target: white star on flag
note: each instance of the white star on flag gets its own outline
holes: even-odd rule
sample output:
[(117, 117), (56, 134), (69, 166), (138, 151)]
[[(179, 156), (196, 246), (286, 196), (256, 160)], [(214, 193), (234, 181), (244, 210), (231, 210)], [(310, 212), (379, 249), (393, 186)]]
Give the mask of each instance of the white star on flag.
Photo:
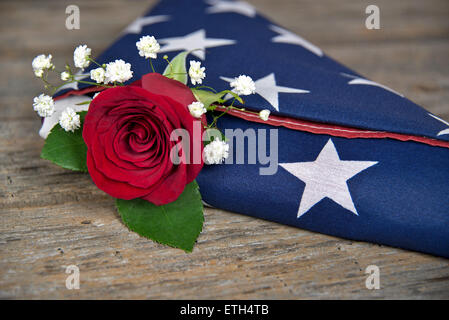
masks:
[(155, 16), (151, 16), (143, 17), (138, 18), (131, 23), (123, 32), (124, 33), (140, 34), (142, 32), (142, 28), (145, 26), (162, 22), (164, 22), (170, 19), (170, 16), (166, 15), (159, 15)]
[[(449, 122), (446, 121), (434, 115), (429, 113), (430, 116), (439, 121), (445, 124), (449, 127)], [(441, 131), (437, 134), (437, 136), (449, 134), (449, 128), (448, 128), (446, 129), (445, 129)]]
[(301, 46), (310, 51), (316, 55), (322, 57), (323, 53), (321, 49), (299, 36), (287, 30), (275, 25), (271, 25), (269, 28), (273, 31), (279, 34), (279, 35), (272, 38), (270, 42), (281, 43), (285, 43), (297, 45)]
[(247, 3), (242, 1), (232, 1), (212, 0), (208, 0), (207, 3), (212, 6), (206, 9), (206, 12), (210, 14), (219, 13), (223, 13), (232, 12), (244, 15), (252, 18), (256, 16), (256, 11), (254, 7)]
[(353, 79), (348, 82), (349, 85), (365, 85), (376, 86), (382, 88), (391, 92), (402, 97), (404, 97), (403, 95), (386, 86), (373, 81), (362, 78), (344, 73), (342, 73), (340, 74), (346, 77), (351, 78)]
[[(268, 75), (255, 81), (256, 91), (259, 95), (271, 104), (276, 111), (279, 111), (279, 93), (308, 93), (311, 91), (306, 90), (287, 87), (277, 86), (274, 73)], [(224, 81), (230, 82), (234, 81), (234, 78), (220, 77)]]
[(338, 153), (331, 139), (330, 138), (314, 162), (308, 162), (284, 163), (278, 164), (290, 173), (305, 183), (305, 188), (303, 192), (298, 211), (297, 218), (299, 218), (324, 198), (328, 198), (334, 201), (339, 205), (357, 215), (358, 214), (352, 199), (347, 183), (349, 179), (366, 169), (378, 163), (377, 161), (354, 161), (340, 160)]
[(211, 47), (215, 47), (235, 44), (237, 42), (235, 40), (223, 39), (210, 38), (206, 38), (206, 33), (204, 29), (201, 29), (181, 37), (176, 37), (161, 39), (158, 41), (162, 44), (166, 44), (161, 48), (160, 52), (166, 52), (183, 50), (188, 51), (192, 51), (191, 54), (196, 56), (202, 60), (206, 59), (205, 58), (205, 49)]

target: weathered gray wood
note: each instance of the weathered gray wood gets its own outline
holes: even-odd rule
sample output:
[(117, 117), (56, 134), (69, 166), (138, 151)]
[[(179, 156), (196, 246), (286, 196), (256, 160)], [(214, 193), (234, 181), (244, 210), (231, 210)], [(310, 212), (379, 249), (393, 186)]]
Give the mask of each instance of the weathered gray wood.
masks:
[[(70, 172), (38, 158), (43, 142), (38, 136), (39, 121), (31, 107), (32, 97), (41, 91), (41, 84), (32, 76), (31, 61), (34, 56), (44, 51), (53, 53), (58, 65), (70, 59), (74, 45), (87, 42), (96, 53), (105, 49), (124, 27), (147, 8), (147, 3), (132, 1), (76, 1), (81, 9), (81, 30), (67, 31), (64, 26), (65, 7), (73, 1), (10, 1), (0, 1), (0, 67), (2, 74), (0, 83), (0, 298), (274, 298), (278, 299), (323, 298), (449, 298), (449, 260), (387, 247), (339, 239), (215, 209), (205, 209), (205, 228), (192, 254), (153, 243), (127, 230), (118, 217), (112, 199), (94, 186), (87, 175)], [(371, 1), (336, 1), (250, 0), (261, 12), (320, 46), (325, 52), (370, 78), (394, 88), (443, 118), (449, 119), (449, 19), (449, 3), (444, 0), (375, 1), (381, 10), (381, 31), (367, 31), (364, 26), (364, 9)], [(370, 291), (365, 288), (365, 268), (372, 264), (379, 265), (381, 272), (381, 290)], [(81, 290), (65, 289), (65, 266), (78, 265), (81, 271)]]

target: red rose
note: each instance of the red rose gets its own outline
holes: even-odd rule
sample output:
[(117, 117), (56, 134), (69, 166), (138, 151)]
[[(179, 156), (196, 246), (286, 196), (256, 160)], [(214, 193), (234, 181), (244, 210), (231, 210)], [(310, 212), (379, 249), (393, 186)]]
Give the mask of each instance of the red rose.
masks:
[[(157, 73), (150, 73), (132, 85), (112, 88), (102, 91), (91, 103), (84, 122), (83, 137), (88, 148), (87, 157), (87, 169), (97, 187), (114, 197), (127, 200), (141, 197), (157, 205), (167, 204), (177, 199), (186, 185), (194, 180), (203, 166), (202, 153), (202, 126), (197, 125), (200, 129), (199, 141), (194, 141), (193, 137), (198, 137), (198, 132), (194, 133), (194, 122), (198, 120), (193, 118), (186, 107), (195, 100), (191, 90), (181, 82), (169, 79)], [(177, 165), (172, 162), (170, 152), (178, 141), (170, 141), (170, 135), (174, 129), (186, 129), (190, 136), (190, 158)], [(197, 164), (193, 162), (195, 151), (201, 155), (195, 158)]]

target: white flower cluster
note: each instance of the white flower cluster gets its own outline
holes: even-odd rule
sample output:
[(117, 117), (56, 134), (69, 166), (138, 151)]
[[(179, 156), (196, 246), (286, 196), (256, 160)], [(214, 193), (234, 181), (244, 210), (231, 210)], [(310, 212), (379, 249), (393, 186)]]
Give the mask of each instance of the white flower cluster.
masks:
[(81, 69), (84, 70), (84, 68), (88, 67), (90, 63), (89, 59), (91, 54), (91, 49), (86, 46), (88, 45), (79, 45), (74, 51), (74, 63), (76, 67)]
[(66, 71), (65, 71), (61, 73), (61, 80), (64, 81), (68, 81), (70, 78), (70, 73)]
[(133, 71), (131, 71), (131, 64), (127, 63), (123, 60), (122, 59), (118, 59), (113, 62), (111, 62), (106, 65), (105, 78), (104, 83), (109, 83), (120, 82), (122, 83), (132, 78), (133, 74)]
[(72, 108), (68, 107), (61, 113), (59, 120), (59, 122), (60, 126), (66, 131), (74, 132), (74, 131), (80, 127), (80, 117)]
[(105, 69), (101, 67), (94, 69), (90, 71), (90, 75), (91, 79), (98, 83), (103, 83), (105, 80)]
[(33, 109), (37, 112), (39, 116), (44, 117), (48, 117), (52, 115), (55, 111), (53, 98), (49, 96), (44, 94), (42, 94), (37, 97), (34, 98), (33, 103)]
[(263, 121), (267, 121), (269, 117), (270, 113), (270, 111), (266, 109), (262, 110), (259, 113), (260, 120), (261, 118)]
[(131, 64), (120, 59), (114, 61), (107, 64), (105, 68), (101, 67), (94, 69), (90, 71), (90, 75), (91, 79), (98, 83), (105, 83), (105, 84), (117, 82), (123, 83), (132, 78), (133, 72), (131, 69)]
[(201, 84), (206, 75), (204, 71), (205, 71), (205, 67), (201, 67), (201, 62), (192, 60), (190, 63), (189, 74), (192, 85)]
[(54, 66), (52, 62), (51, 63), (52, 57), (50, 53), (47, 57), (43, 54), (42, 54), (35, 57), (32, 62), (32, 67), (34, 72), (36, 76), (40, 78), (42, 77), (45, 70), (49, 70), (54, 68)]
[(215, 139), (204, 147), (203, 153), (204, 157), (204, 162), (209, 165), (214, 164), (218, 164), (222, 163), (224, 159), (226, 159), (229, 155), (229, 146), (226, 142), (222, 141), (219, 139)]
[(155, 59), (157, 58), (157, 54), (160, 50), (160, 46), (154, 36), (144, 36), (140, 38), (138, 42), (136, 42), (136, 46), (139, 51), (139, 55), (146, 58), (151, 58)]
[(203, 114), (207, 112), (206, 108), (205, 108), (203, 103), (197, 101), (195, 102), (194, 102), (187, 106), (192, 116), (196, 118), (200, 118)]
[(256, 90), (256, 87), (254, 82), (251, 77), (245, 75), (241, 75), (233, 80), (230, 84), (230, 85), (238, 95), (247, 95), (254, 94)]

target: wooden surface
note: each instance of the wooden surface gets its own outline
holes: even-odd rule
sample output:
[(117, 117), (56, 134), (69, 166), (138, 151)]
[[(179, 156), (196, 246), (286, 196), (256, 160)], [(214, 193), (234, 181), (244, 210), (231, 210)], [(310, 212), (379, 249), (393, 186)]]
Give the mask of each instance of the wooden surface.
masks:
[[(119, 0), (97, 1), (29, 1), (1, 0), (0, 5), (0, 151), (0, 298), (68, 299), (93, 298), (268, 298), (281, 299), (316, 298), (449, 298), (449, 260), (377, 245), (343, 240), (220, 210), (205, 209), (206, 224), (192, 255), (157, 244), (128, 231), (119, 218), (112, 199), (94, 186), (87, 175), (69, 172), (39, 158), (42, 142), (37, 133), (40, 123), (32, 108), (32, 98), (42, 90), (41, 83), (33, 77), (30, 64), (33, 57), (42, 52), (52, 52), (58, 65), (70, 60), (74, 46), (86, 42), (97, 53), (106, 48), (124, 27), (147, 8), (148, 2)], [(320, 46), (326, 53), (370, 78), (393, 88), (445, 119), (449, 121), (449, 4), (448, 0), (364, 1), (336, 1), (250, 0), (261, 12)], [(381, 30), (371, 31), (364, 28), (364, 9), (369, 4), (377, 4), (381, 11)], [(65, 7), (69, 4), (79, 4), (81, 11), (81, 30), (65, 30)], [(77, 264), (81, 273), (81, 290), (68, 290), (65, 286), (65, 267)], [(365, 267), (373, 264), (380, 267), (381, 290), (368, 290), (365, 286)]]

